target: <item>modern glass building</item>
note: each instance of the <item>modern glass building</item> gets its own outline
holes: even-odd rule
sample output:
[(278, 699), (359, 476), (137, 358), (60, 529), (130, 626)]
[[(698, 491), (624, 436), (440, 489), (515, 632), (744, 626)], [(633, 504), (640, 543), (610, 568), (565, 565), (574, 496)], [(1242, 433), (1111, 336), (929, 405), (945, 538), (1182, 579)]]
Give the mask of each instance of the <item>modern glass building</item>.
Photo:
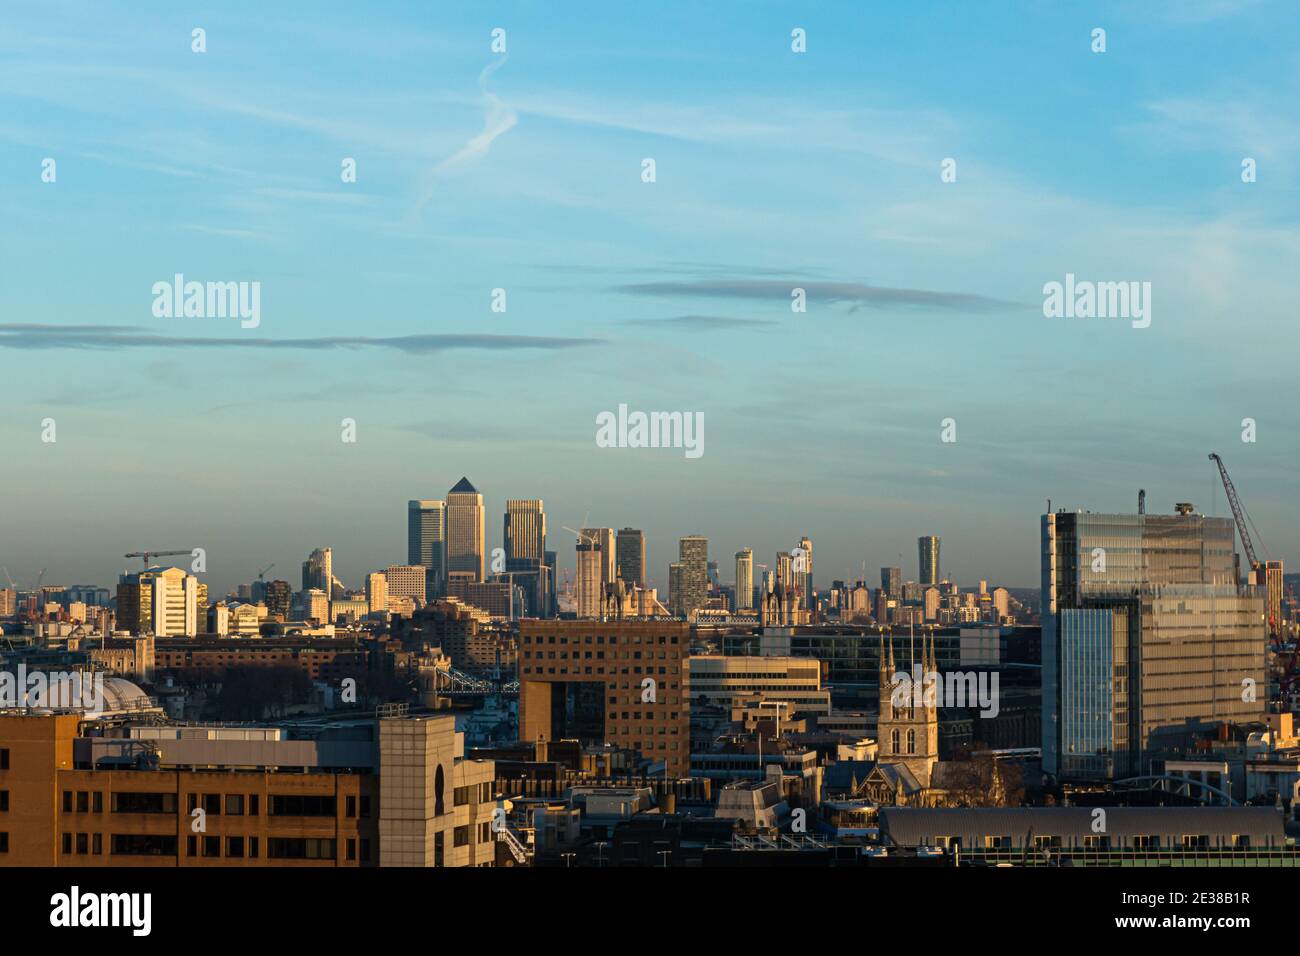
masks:
[(426, 568), (426, 586), (429, 597), (439, 596), (444, 593), (446, 570), (446, 502), (442, 500), (409, 500), (408, 505), (408, 565), (419, 565)]
[(1126, 515), (1059, 512), (1042, 516), (1042, 714), (1044, 771), (1065, 779), (1104, 780), (1144, 774), (1156, 756), (1184, 746), (1190, 735), (1223, 723), (1261, 721), (1265, 706), (1265, 606), (1260, 590), (1239, 585), (1231, 520), (1189, 513), (1173, 515)]
[(920, 585), (930, 585), (939, 583), (940, 577), (940, 538), (936, 536), (922, 536), (918, 540), (919, 580)]

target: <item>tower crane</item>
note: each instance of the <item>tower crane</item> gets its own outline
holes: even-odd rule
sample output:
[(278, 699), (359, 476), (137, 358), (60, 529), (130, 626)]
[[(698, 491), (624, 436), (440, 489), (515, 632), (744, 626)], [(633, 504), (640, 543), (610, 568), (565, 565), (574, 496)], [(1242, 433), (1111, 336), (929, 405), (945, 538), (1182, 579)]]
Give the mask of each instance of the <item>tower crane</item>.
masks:
[(273, 561), (272, 563), (261, 569), (257, 572), (258, 580), (261, 581), (264, 579), (264, 574), (270, 570), (275, 566)]
[(1208, 458), (1216, 463), (1230, 505), (1241, 541), (1252, 572), (1262, 566), (1257, 557), (1248, 526), (1253, 526), (1237, 494), (1232, 481), (1220, 456), (1211, 452)]
[(183, 555), (193, 555), (193, 550), (151, 550), (128, 553), (124, 556), (128, 558), (137, 557), (142, 558), (143, 566), (147, 569), (149, 565), (149, 561), (150, 557)]

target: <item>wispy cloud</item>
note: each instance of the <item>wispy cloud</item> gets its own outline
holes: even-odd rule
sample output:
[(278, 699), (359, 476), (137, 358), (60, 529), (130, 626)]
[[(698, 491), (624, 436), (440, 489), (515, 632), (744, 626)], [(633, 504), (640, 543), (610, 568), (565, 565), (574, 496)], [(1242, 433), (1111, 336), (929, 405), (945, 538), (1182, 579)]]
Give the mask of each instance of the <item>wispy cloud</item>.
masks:
[(666, 326), (690, 330), (706, 331), (715, 330), (764, 327), (778, 325), (775, 321), (755, 319), (702, 315), (683, 315), (672, 317), (628, 320), (625, 324), (651, 327)]
[(460, 149), (434, 166), (429, 175), (429, 182), (419, 203), (421, 209), (432, 200), (435, 192), (434, 185), (438, 177), (458, 169), (487, 154), (493, 142), (516, 125), (518, 121), (518, 114), (499, 97), (487, 89), (487, 81), (509, 58), (503, 54), (483, 69), (478, 77), (478, 83), (485, 107), (484, 124), (482, 132), (468, 140)]
[(781, 280), (764, 280), (737, 278), (724, 278), (693, 281), (671, 281), (627, 284), (614, 287), (615, 291), (631, 294), (668, 297), (726, 298), (754, 300), (789, 301), (793, 288), (803, 288), (810, 301), (851, 304), (854, 308), (870, 306), (882, 308), (901, 307), (939, 309), (955, 311), (985, 311), (997, 309), (1026, 307), (1020, 304), (968, 293), (882, 287), (850, 282), (810, 282), (797, 278)]
[(140, 348), (244, 348), (274, 350), (307, 350), (312, 351), (381, 348), (416, 354), (453, 350), (514, 350), (527, 349), (560, 350), (602, 343), (602, 339), (480, 334), (438, 334), (385, 337), (354, 336), (281, 339), (242, 337), (185, 337), (153, 334), (131, 326), (14, 324), (0, 324), (0, 347), (27, 350), (71, 349), (76, 350), (106, 350)]

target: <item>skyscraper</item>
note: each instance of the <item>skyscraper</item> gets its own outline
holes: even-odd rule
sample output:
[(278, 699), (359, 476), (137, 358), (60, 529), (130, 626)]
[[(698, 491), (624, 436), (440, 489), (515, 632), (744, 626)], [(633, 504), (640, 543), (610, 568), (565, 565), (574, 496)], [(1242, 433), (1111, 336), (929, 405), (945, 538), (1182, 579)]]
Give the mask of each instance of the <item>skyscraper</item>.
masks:
[(579, 539), (576, 546), (575, 600), (577, 618), (594, 618), (600, 616), (603, 591), (602, 576), (604, 561), (600, 545), (590, 540)]
[(800, 590), (804, 608), (812, 609), (815, 607), (813, 573), (813, 544), (810, 538), (805, 535), (801, 539), (795, 552), (796, 559), (795, 576), (796, 583)]
[(332, 548), (316, 548), (302, 566), (302, 590), (319, 589), (329, 596), (333, 579), (332, 566)]
[(753, 553), (751, 548), (743, 548), (735, 553), (735, 601), (737, 610), (749, 610), (753, 608)]
[(444, 594), (447, 557), (447, 506), (444, 500), (409, 500), (408, 505), (408, 565), (419, 565), (426, 568), (427, 598)]
[(702, 536), (693, 535), (682, 537), (679, 541), (679, 556), (681, 585), (680, 612), (687, 617), (694, 611), (705, 606), (708, 594), (708, 539)]
[(939, 584), (940, 578), (940, 538), (936, 536), (923, 536), (918, 539), (919, 583), (923, 585)]
[(601, 559), (602, 585), (610, 583), (616, 578), (616, 572), (615, 532), (610, 528), (584, 528), (581, 533), (586, 540), (595, 542), (601, 548)]
[(508, 571), (517, 569), (509, 562), (535, 559), (538, 566), (545, 562), (546, 523), (542, 499), (507, 499), (504, 517), (503, 542)]
[(889, 597), (897, 597), (901, 595), (902, 581), (902, 570), (898, 567), (881, 567), (881, 588)]
[(480, 582), (484, 580), (485, 566), (485, 515), (484, 500), (467, 478), (463, 477), (449, 492), (446, 499), (447, 521), (447, 573), (470, 577), (473, 581)]
[(1044, 771), (1064, 780), (1110, 780), (1143, 772), (1160, 754), (1187, 749), (1187, 734), (1223, 723), (1245, 723), (1263, 718), (1267, 692), (1247, 692), (1247, 688), (1266, 687), (1264, 596), (1258, 589), (1238, 587), (1233, 549), (1234, 521), (1188, 513), (1174, 515), (1059, 513), (1042, 515), (1042, 750)]
[(625, 528), (618, 531), (616, 539), (616, 574), (630, 585), (645, 587), (646, 549), (644, 534), (640, 529)]

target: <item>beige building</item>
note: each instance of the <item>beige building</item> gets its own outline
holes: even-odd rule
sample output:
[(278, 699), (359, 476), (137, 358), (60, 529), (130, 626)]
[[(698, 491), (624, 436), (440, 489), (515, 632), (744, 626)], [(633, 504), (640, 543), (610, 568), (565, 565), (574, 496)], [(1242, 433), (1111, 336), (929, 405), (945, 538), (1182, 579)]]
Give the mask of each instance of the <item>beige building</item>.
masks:
[(495, 838), (492, 828), (494, 805), (493, 799), (494, 761), (464, 759), (464, 735), (456, 732), (453, 716), (384, 718), (379, 721), (380, 782), (379, 855), (382, 866), (431, 867), (494, 866)]
[(151, 633), (157, 636), (193, 636), (199, 633), (200, 582), (196, 577), (179, 568), (152, 567), (144, 572), (122, 574), (117, 590), (118, 604), (117, 627), (138, 634)]
[(579, 618), (595, 618), (601, 615), (603, 587), (602, 581), (604, 557), (599, 544), (589, 540), (579, 540), (576, 546), (575, 601), (576, 613)]
[(420, 565), (391, 565), (384, 572), (388, 598), (397, 598), (408, 597), (420, 603), (424, 602), (426, 595), (426, 579), (427, 569)]
[(695, 706), (710, 705), (729, 709), (740, 701), (789, 702), (792, 714), (828, 714), (830, 710), (830, 692), (821, 686), (821, 663), (813, 658), (766, 656), (733, 656), (693, 655), (687, 659), (690, 699)]
[(485, 510), (483, 497), (466, 478), (462, 478), (450, 491), (447, 497), (447, 569), (449, 574), (469, 574), (474, 581), (481, 582), (485, 577)]
[(735, 610), (749, 610), (753, 608), (753, 551), (749, 548), (743, 548), (735, 553)]
[(380, 612), (386, 612), (388, 608), (388, 580), (384, 572), (374, 572), (367, 575), (366, 586), (367, 603), (371, 613)]

